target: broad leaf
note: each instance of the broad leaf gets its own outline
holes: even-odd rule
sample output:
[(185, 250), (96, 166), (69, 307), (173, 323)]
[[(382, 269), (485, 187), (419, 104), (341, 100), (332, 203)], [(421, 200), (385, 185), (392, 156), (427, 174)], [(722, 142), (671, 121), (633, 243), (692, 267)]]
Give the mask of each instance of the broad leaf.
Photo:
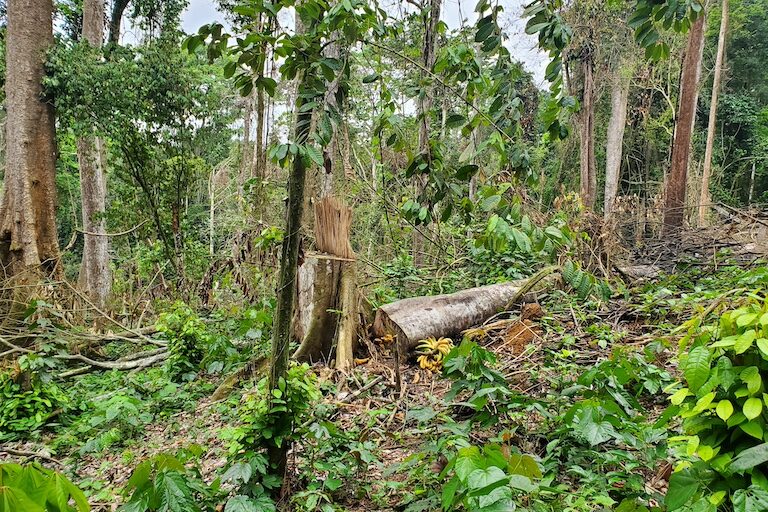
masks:
[(669, 480), (669, 485), (665, 500), (669, 510), (672, 511), (682, 508), (696, 493), (699, 489), (700, 485), (699, 481), (688, 472), (684, 471), (673, 473)]
[(691, 350), (685, 365), (684, 372), (685, 377), (691, 391), (695, 393), (706, 383), (709, 378), (710, 370), (711, 353), (707, 347), (703, 346), (698, 346)]
[(758, 465), (768, 462), (768, 443), (764, 443), (742, 451), (738, 455), (730, 464), (729, 468), (733, 471), (742, 471), (750, 469)]

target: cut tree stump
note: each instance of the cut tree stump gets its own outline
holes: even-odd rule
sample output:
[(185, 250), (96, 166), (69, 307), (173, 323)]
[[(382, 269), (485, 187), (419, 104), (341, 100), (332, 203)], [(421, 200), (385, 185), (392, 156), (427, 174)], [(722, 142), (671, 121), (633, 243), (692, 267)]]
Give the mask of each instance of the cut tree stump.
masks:
[[(375, 337), (381, 337), (389, 334), (396, 335), (401, 348), (405, 350), (411, 350), (422, 340), (427, 338), (452, 337), (469, 328), (480, 324), (496, 314), (509, 308), (516, 302), (528, 302), (536, 299), (532, 289), (555, 271), (558, 267), (548, 267), (529, 279), (490, 285), (469, 289), (450, 294), (410, 298), (394, 302), (383, 306), (377, 310), (372, 330)], [(553, 280), (547, 279), (543, 284), (553, 285)]]
[(315, 217), (316, 245), (323, 253), (306, 255), (298, 271), (297, 282), (298, 288), (294, 336), (302, 342), (293, 357), (301, 362), (324, 362), (338, 369), (346, 369), (354, 365), (353, 352), (357, 341), (360, 324), (354, 253), (349, 244), (349, 232), (352, 214), (350, 209), (334, 198), (326, 197), (315, 204)]

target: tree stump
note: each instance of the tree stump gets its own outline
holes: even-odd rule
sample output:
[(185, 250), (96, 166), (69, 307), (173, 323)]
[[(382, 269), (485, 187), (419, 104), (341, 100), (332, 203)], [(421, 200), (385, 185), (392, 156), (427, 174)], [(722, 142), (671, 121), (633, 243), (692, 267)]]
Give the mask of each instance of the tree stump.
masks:
[(351, 210), (334, 198), (326, 197), (315, 204), (315, 225), (317, 246), (324, 253), (306, 254), (298, 272), (297, 282), (298, 288), (296, 314), (294, 325), (294, 336), (302, 342), (293, 357), (299, 361), (332, 363), (336, 369), (345, 369), (353, 366), (353, 355), (358, 336), (358, 329), (360, 325), (354, 254), (349, 244), (349, 231), (351, 224)]

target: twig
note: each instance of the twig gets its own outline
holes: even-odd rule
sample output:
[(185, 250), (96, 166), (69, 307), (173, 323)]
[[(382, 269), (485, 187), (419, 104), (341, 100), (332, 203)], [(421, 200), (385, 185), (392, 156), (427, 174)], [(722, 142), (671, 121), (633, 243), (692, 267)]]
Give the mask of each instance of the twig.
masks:
[(384, 375), (379, 375), (367, 384), (360, 388), (355, 392), (350, 394), (343, 398), (340, 402), (341, 403), (347, 404), (352, 402), (358, 398), (364, 393), (373, 387), (384, 379)]
[(23, 450), (19, 450), (11, 448), (5, 447), (0, 447), (0, 453), (6, 453), (13, 456), (19, 457), (36, 458), (48, 461), (56, 464), (61, 466), (64, 464), (58, 460), (47, 455), (41, 453)]
[(132, 233), (145, 224), (150, 221), (148, 219), (129, 229), (122, 232), (114, 233), (101, 233), (91, 232), (83, 230), (76, 228), (75, 230), (76, 232), (91, 236), (97, 236), (114, 237), (121, 236)]
[(504, 308), (504, 310), (508, 310), (515, 304), (525, 295), (529, 292), (542, 280), (549, 275), (559, 270), (560, 266), (550, 266), (542, 269), (528, 279), (524, 285), (513, 295)]
[(88, 297), (78, 290), (67, 281), (62, 282), (84, 301), (105, 318), (122, 329), (132, 334), (146, 342), (152, 344), (159, 346), (164, 346), (165, 344), (147, 337), (140, 333), (139, 331), (131, 329), (125, 326), (95, 305)]

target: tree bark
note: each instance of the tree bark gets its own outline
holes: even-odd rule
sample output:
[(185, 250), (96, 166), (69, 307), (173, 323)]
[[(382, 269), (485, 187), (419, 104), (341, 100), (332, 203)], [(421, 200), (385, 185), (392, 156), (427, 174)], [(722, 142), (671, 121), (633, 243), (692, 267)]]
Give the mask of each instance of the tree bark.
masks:
[[(81, 284), (92, 301), (101, 308), (105, 308), (112, 286), (109, 251), (109, 238), (106, 234), (106, 222), (104, 218), (106, 207), (106, 186), (104, 144), (102, 139), (91, 134), (80, 137), (77, 142), (77, 153), (80, 170), (80, 181), (84, 238), (84, 246), (81, 270)], [(85, 0), (83, 7), (83, 28), (82, 39), (93, 47), (99, 48), (103, 41), (105, 8), (103, 0)]]
[(594, 134), (594, 94), (593, 63), (591, 55), (587, 54), (582, 60), (583, 78), (583, 94), (580, 117), (580, 193), (584, 205), (587, 209), (592, 210), (596, 199), (596, 189), (597, 185)]
[(682, 63), (682, 72), (675, 130), (673, 142), (670, 170), (666, 181), (663, 233), (668, 234), (674, 232), (683, 226), (686, 193), (687, 175), (691, 149), (691, 142), (696, 113), (701, 63), (703, 48), (705, 15), (701, 14), (694, 22), (689, 32), (687, 45)]
[(626, 123), (628, 98), (630, 85), (630, 77), (621, 76), (622, 70), (618, 69), (618, 75), (612, 86), (611, 95), (611, 113), (607, 131), (606, 148), (606, 176), (605, 183), (604, 216), (605, 220), (609, 219), (612, 213), (615, 199), (618, 191), (623, 150), (623, 140)]
[(699, 226), (706, 226), (711, 200), (710, 192), (711, 170), (713, 154), (719, 93), (721, 82), (723, 64), (725, 56), (726, 39), (728, 27), (729, 11), (729, 5), (728, 0), (722, 0), (721, 8), (722, 12), (712, 89), (707, 135), (702, 177), (701, 190), (698, 213)]
[[(272, 353), (272, 362), (270, 370), (269, 390), (276, 389), (280, 379), (286, 378), (289, 361), (289, 346), (291, 341), (294, 301), (296, 293), (296, 281), (302, 217), (303, 213), (306, 175), (306, 165), (302, 155), (296, 155), (293, 159), (288, 186), (287, 215), (285, 235), (282, 246), (276, 309), (273, 324)], [(302, 70), (299, 75), (295, 107), (296, 116), (293, 129), (293, 143), (298, 144), (306, 144), (310, 134), (313, 109), (302, 111), (302, 106), (307, 102), (301, 93), (308, 92), (311, 81), (307, 70)], [(285, 471), (289, 446), (285, 444), (280, 447), (271, 446), (268, 450), (269, 461), (274, 470), (282, 477)]]
[(56, 191), (55, 180), (56, 149), (54, 111), (53, 104), (43, 99), (42, 80), (44, 75), (45, 53), (53, 45), (52, 18), (53, 7), (52, 0), (9, 0), (7, 13), (8, 19), (6, 42), (6, 138), (7, 152), (3, 196), (0, 205), (0, 257), (9, 275), (20, 274), (26, 270), (36, 270), (42, 265), (43, 272), (55, 271), (59, 257), (55, 212)]
[(124, 12), (131, 0), (114, 0), (113, 3), (109, 26), (108, 43), (118, 45), (121, 33), (121, 24)]
[[(422, 52), (422, 63), (425, 69), (432, 71), (436, 59), (435, 48), (437, 36), (437, 26), (440, 20), (442, 0), (430, 0), (429, 14), (424, 19), (424, 40)], [(419, 122), (418, 151), (426, 160), (431, 166), (430, 129), (430, 112), (432, 108), (434, 88), (430, 83), (417, 102), (417, 111)], [(412, 243), (413, 261), (415, 266), (421, 266), (424, 262), (424, 248), (425, 244), (424, 235), (418, 230), (414, 228)], [(427, 188), (427, 174), (415, 176), (417, 196), (421, 196)]]
[(355, 274), (355, 255), (349, 242), (352, 219), (352, 209), (332, 197), (326, 197), (314, 204), (316, 247), (325, 254), (306, 256), (299, 269), (297, 310), (294, 326), (295, 337), (301, 340), (301, 345), (294, 356), (298, 361), (323, 362), (335, 361), (335, 368), (344, 369), (353, 365), (352, 354), (357, 337), (358, 313)]
[(252, 176), (252, 171), (251, 167), (253, 163), (251, 141), (251, 121), (253, 112), (254, 94), (252, 93), (243, 99), (245, 106), (243, 118), (243, 131), (241, 147), (241, 157), (238, 181), (238, 202), (241, 202), (244, 196), (244, 184), (246, 180)]
[(377, 310), (372, 330), (375, 336), (380, 337), (390, 334), (396, 335), (403, 351), (412, 349), (422, 340), (431, 337), (452, 337), (469, 328), (481, 323), (497, 313), (511, 306), (510, 302), (516, 298), (522, 299), (529, 280), (521, 280), (469, 289), (450, 294), (403, 299), (383, 306)]

